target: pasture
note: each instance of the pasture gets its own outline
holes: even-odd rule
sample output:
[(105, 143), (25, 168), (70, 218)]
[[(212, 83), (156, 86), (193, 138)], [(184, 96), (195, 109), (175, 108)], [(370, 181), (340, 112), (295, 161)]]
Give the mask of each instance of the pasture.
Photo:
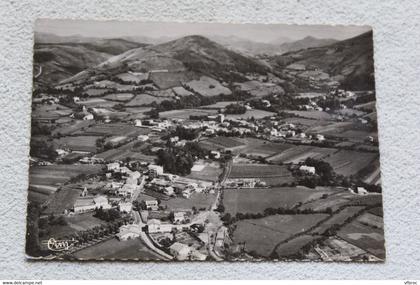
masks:
[(112, 93), (103, 97), (104, 99), (112, 101), (125, 102), (131, 100), (134, 96), (134, 94), (130, 93)]
[(86, 248), (76, 252), (74, 255), (77, 259), (86, 260), (92, 260), (92, 256), (96, 260), (100, 259), (109, 260), (116, 260), (114, 259), (123, 260), (135, 260), (154, 261), (158, 261), (162, 259), (151, 250), (143, 243), (141, 239), (138, 238), (125, 241), (120, 241), (116, 238), (108, 240), (92, 246), (86, 247)]
[(270, 157), (267, 159), (271, 162), (277, 163), (279, 162), (288, 164), (289, 163), (297, 164), (304, 161), (308, 158), (321, 159), (330, 155), (338, 151), (337, 149), (331, 148), (324, 148), (313, 146), (303, 145), (299, 145), (287, 149), (279, 154)]
[(286, 166), (276, 165), (252, 164), (233, 164), (232, 168), (228, 177), (229, 179), (238, 178), (258, 178), (263, 181), (272, 186), (281, 185), (293, 182), (295, 180), (291, 173)]
[(347, 150), (340, 150), (340, 151), (330, 155), (330, 156), (323, 158), (324, 161), (329, 163), (333, 168), (336, 173), (342, 175), (347, 176), (354, 175), (377, 159), (379, 154)]
[(130, 158), (134, 160), (142, 160), (148, 162), (154, 162), (154, 161), (156, 157), (152, 155), (147, 155), (142, 153), (140, 150), (148, 144), (143, 144), (143, 147), (139, 148), (137, 148), (133, 145), (135, 145), (137, 141), (133, 141), (133, 142), (128, 143), (116, 148), (110, 149), (101, 153), (97, 154), (96, 157), (104, 159), (106, 161), (121, 161), (127, 158)]
[(222, 174), (223, 170), (218, 163), (212, 162), (214, 163), (210, 163), (204, 162), (204, 168), (199, 171), (191, 171), (191, 173), (186, 178), (215, 182), (219, 180), (219, 176)]
[(193, 206), (197, 209), (204, 208), (209, 209), (214, 202), (217, 195), (213, 194), (197, 193), (193, 193), (188, 199), (180, 197), (172, 198), (171, 198), (167, 200), (162, 200), (160, 205), (167, 206), (169, 210), (179, 211), (184, 210), (191, 210)]
[(97, 124), (84, 129), (76, 134), (82, 134), (86, 136), (90, 135), (91, 136), (127, 136), (127, 137), (147, 134), (151, 132), (151, 130), (147, 128), (140, 128), (130, 124), (126, 123), (111, 123), (107, 124)]
[(143, 93), (144, 94), (139, 94), (137, 95), (133, 98), (129, 102), (124, 105), (127, 107), (131, 107), (144, 106), (149, 105), (155, 102), (156, 103), (158, 104), (165, 100), (172, 100), (172, 98), (160, 97), (158, 97)]
[(279, 258), (284, 258), (291, 257), (297, 254), (298, 254), (302, 247), (314, 240), (315, 240), (320, 237), (319, 236), (313, 235), (301, 235), (291, 240), (281, 244), (277, 247), (275, 251), (276, 253)]
[(172, 119), (184, 119), (182, 120), (189, 119), (191, 115), (192, 116), (203, 116), (216, 115), (218, 111), (214, 110), (193, 109), (183, 109), (179, 110), (174, 110), (162, 112), (159, 113), (159, 117), (163, 118)]
[(329, 215), (323, 214), (312, 214), (310, 215), (275, 215), (266, 217), (261, 219), (246, 220), (242, 220), (234, 224), (237, 226), (234, 232), (232, 238), (235, 243), (245, 243), (245, 250), (260, 256), (269, 257), (278, 244), (290, 237), (306, 230)]
[(362, 224), (358, 221), (354, 221), (339, 230), (338, 236), (348, 242), (382, 259), (385, 258), (384, 233), (383, 229), (379, 229), (367, 226)]
[(225, 207), (225, 211), (234, 216), (238, 213), (263, 213), (266, 208), (277, 208), (281, 207), (286, 208), (291, 208), (295, 206), (299, 203), (303, 203), (314, 200), (320, 199), (322, 195), (335, 193), (337, 190), (328, 188), (312, 189), (301, 186), (295, 187), (277, 187), (262, 189), (224, 189), (223, 203)]
[(58, 139), (54, 139), (54, 145), (58, 148), (68, 148), (72, 150), (73, 151), (94, 152), (96, 151), (96, 140), (101, 138), (100, 137), (94, 136), (68, 136), (66, 137), (62, 137)]
[(263, 110), (253, 109), (252, 110), (248, 110), (243, 114), (228, 114), (227, 113), (226, 118), (231, 119), (244, 119), (244, 120), (253, 118), (258, 119), (269, 117), (276, 115), (276, 113)]
[(361, 206), (350, 206), (345, 208), (341, 211), (339, 213), (335, 214), (329, 219), (324, 222), (319, 226), (312, 231), (310, 233), (322, 235), (324, 232), (330, 228), (335, 225), (342, 225), (346, 220), (346, 219), (350, 218), (360, 212), (365, 207)]
[(199, 80), (193, 80), (186, 83), (187, 86), (199, 94), (205, 97), (208, 97), (220, 95), (229, 95), (233, 92), (226, 87), (222, 85), (216, 80), (207, 76), (201, 76)]
[(252, 156), (259, 157), (263, 157), (265, 158), (284, 151), (295, 146), (291, 144), (271, 142), (264, 140), (253, 138), (246, 138), (243, 142), (247, 144), (245, 148), (241, 149), (241, 153)]
[(332, 120), (333, 118), (334, 117), (330, 114), (326, 112), (320, 111), (306, 111), (288, 110), (284, 110), (284, 112), (300, 117), (305, 118), (319, 120)]

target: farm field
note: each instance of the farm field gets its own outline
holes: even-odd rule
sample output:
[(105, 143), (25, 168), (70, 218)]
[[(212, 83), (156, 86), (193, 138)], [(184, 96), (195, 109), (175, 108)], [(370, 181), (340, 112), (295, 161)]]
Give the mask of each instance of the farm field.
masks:
[(200, 147), (201, 145), (204, 149), (211, 150), (231, 150), (240, 148), (246, 145), (245, 144), (240, 138), (229, 137), (217, 136), (219, 137), (214, 137), (200, 141)]
[(231, 104), (238, 104), (243, 102), (241, 101), (220, 101), (214, 104), (202, 106), (199, 108), (204, 109), (223, 109), (227, 106)]
[(51, 214), (49, 213), (58, 214), (62, 214), (65, 209), (71, 209), (73, 206), (75, 201), (80, 195), (83, 190), (80, 185), (70, 184), (72, 185), (67, 185), (63, 186), (57, 191), (49, 197), (48, 201), (46, 204), (47, 207), (44, 211), (45, 214)]
[(105, 94), (106, 93), (110, 91), (109, 89), (105, 88), (90, 88), (92, 89), (87, 89), (83, 91), (83, 94), (85, 94), (90, 97), (100, 96)]
[(294, 147), (296, 146), (292, 144), (282, 143), (276, 143), (254, 138), (246, 138), (244, 142), (246, 143), (246, 147), (242, 149), (241, 148), (241, 153), (252, 156), (260, 157), (264, 157), (265, 158), (284, 151), (290, 148)]
[(104, 99), (112, 101), (125, 102), (131, 100), (134, 96), (134, 94), (130, 93), (111, 93), (113, 94), (109, 94), (103, 97)]
[(71, 178), (76, 176), (80, 174), (89, 174), (100, 173), (102, 166), (100, 165), (50, 165), (46, 166), (34, 166), (30, 168), (29, 177), (29, 181), (30, 185), (44, 185), (55, 186), (57, 183), (60, 184), (65, 182)]
[(121, 73), (115, 76), (125, 82), (131, 82), (140, 83), (141, 80), (143, 80), (147, 79), (147, 73), (135, 73), (137, 74), (126, 72), (128, 73)]
[(186, 83), (187, 86), (196, 92), (205, 97), (209, 97), (216, 96), (221, 94), (225, 95), (229, 95), (233, 92), (227, 88), (222, 85), (216, 80), (207, 76), (201, 76), (199, 80), (193, 80)]
[(162, 112), (158, 113), (161, 118), (174, 119), (187, 119), (191, 116), (201, 116), (216, 115), (218, 111), (214, 110), (194, 109), (184, 109), (180, 110), (174, 110)]
[(332, 120), (333, 118), (333, 116), (326, 112), (320, 111), (306, 111), (288, 110), (284, 110), (284, 112), (291, 114), (292, 114), (299, 117), (312, 119), (319, 120)]
[(69, 148), (73, 151), (94, 152), (95, 152), (97, 148), (96, 145), (96, 140), (101, 138), (100, 137), (94, 136), (70, 136), (66, 137), (62, 137), (54, 140), (54, 144), (55, 144), (57, 148)]
[(245, 220), (240, 221), (235, 224), (237, 226), (233, 234), (233, 241), (236, 243), (245, 243), (246, 251), (249, 252), (254, 253), (259, 256), (269, 257), (272, 252), (275, 248), (277, 244), (296, 234), (308, 229), (315, 224), (328, 216), (325, 214), (312, 214), (310, 215), (275, 215), (266, 217), (261, 219)]
[(338, 232), (338, 236), (348, 242), (382, 259), (385, 257), (384, 234), (382, 229), (377, 229), (372, 227), (366, 226), (357, 221), (352, 222), (344, 227)]
[(81, 120), (73, 121), (73, 119), (70, 123), (72, 124), (65, 124), (61, 125), (55, 129), (54, 129), (52, 133), (53, 135), (57, 135), (59, 133), (64, 136), (68, 135), (72, 135), (72, 134), (77, 132), (94, 124), (94, 122), (89, 120)]
[(368, 226), (376, 228), (383, 229), (383, 218), (379, 216), (369, 213), (364, 213), (364, 214), (359, 217), (358, 217), (357, 221)]
[(92, 98), (85, 100), (76, 102), (79, 105), (86, 106), (86, 108), (111, 108), (116, 105), (120, 103), (116, 102), (108, 101), (107, 100), (100, 98)]
[(370, 213), (377, 216), (382, 217), (383, 217), (383, 208), (381, 207), (377, 207), (373, 208), (367, 211)]
[(228, 178), (259, 178), (264, 181), (269, 185), (274, 186), (292, 182), (295, 180), (291, 172), (287, 168), (287, 166), (274, 165), (260, 164), (233, 164), (231, 171)]
[(365, 208), (362, 206), (349, 206), (344, 209), (338, 213), (333, 215), (332, 217), (313, 230), (312, 233), (321, 235), (327, 230), (333, 226), (336, 225), (342, 225), (345, 221), (347, 219), (358, 213)]
[(333, 168), (336, 173), (341, 175), (348, 176), (353, 175), (357, 173), (361, 170), (366, 167), (376, 159), (378, 158), (378, 154), (374, 153), (370, 153), (347, 150), (340, 150), (340, 151), (329, 156), (323, 159), (325, 161), (329, 163)]
[(354, 109), (363, 110), (363, 111), (367, 111), (371, 112), (376, 111), (376, 101), (372, 101), (367, 103), (356, 105), (355, 104)]
[(252, 118), (259, 119), (266, 117), (270, 117), (276, 115), (276, 113), (262, 110), (252, 109), (253, 110), (248, 110), (243, 114), (228, 114), (227, 113), (226, 118), (233, 119), (248, 119)]
[(296, 164), (304, 161), (308, 158), (321, 159), (330, 155), (338, 151), (337, 149), (331, 148), (324, 148), (313, 146), (299, 145), (288, 149), (276, 155), (269, 157), (268, 160), (275, 163), (279, 162), (284, 163), (291, 163)]
[(295, 125), (299, 126), (304, 130), (305, 130), (312, 127), (317, 127), (326, 126), (332, 123), (327, 121), (322, 121), (311, 119), (305, 118), (291, 117), (287, 117), (289, 118), (282, 119), (282, 123), (294, 124)]
[(148, 95), (150, 94), (139, 94), (135, 96), (132, 100), (125, 104), (126, 107), (130, 107), (143, 106), (148, 105), (154, 102), (159, 103), (160, 103), (165, 100), (172, 100), (171, 98), (163, 97), (159, 97)]
[(336, 192), (324, 199), (320, 199), (315, 201), (312, 201), (301, 206), (300, 209), (312, 209), (316, 211), (322, 211), (328, 209), (326, 208), (330, 208), (334, 211), (343, 206), (348, 204), (352, 201), (356, 201), (354, 200), (358, 197), (354, 194), (351, 194), (351, 193), (345, 190), (339, 189), (335, 189)]
[(87, 128), (82, 131), (78, 131), (77, 134), (82, 134), (86, 136), (88, 135), (95, 136), (135, 136), (147, 134), (151, 132), (151, 130), (147, 128), (140, 128), (133, 125), (129, 125), (121, 123), (110, 123), (108, 124), (98, 124)]
[(191, 210), (193, 206), (194, 207), (198, 208), (196, 209), (204, 208), (208, 209), (214, 202), (217, 195), (213, 194), (197, 193), (193, 193), (190, 197), (189, 199), (179, 197), (161, 201), (161, 205), (166, 206), (170, 209), (173, 210), (177, 211), (184, 210)]
[(315, 240), (320, 237), (319, 236), (313, 235), (301, 235), (291, 240), (281, 244), (277, 247), (275, 251), (278, 257), (281, 258), (293, 257), (294, 255), (298, 254), (302, 247), (314, 240)]
[[(137, 142), (138, 141), (134, 141), (123, 145), (116, 148), (110, 149), (104, 152), (97, 154), (96, 157), (104, 159), (106, 161), (114, 161), (118, 160), (121, 161), (128, 157), (132, 158), (133, 159), (143, 160), (148, 162), (152, 162), (157, 158), (153, 155), (147, 155), (142, 153), (141, 151), (142, 147), (138, 148), (133, 147)], [(144, 148), (146, 145), (148, 144), (144, 144)]]
[(97, 226), (106, 225), (107, 223), (97, 218), (93, 217), (93, 213), (83, 213), (85, 214), (80, 214), (64, 218), (68, 225), (53, 225), (51, 232), (55, 232), (54, 233), (53, 237), (57, 239), (62, 238), (67, 235), (72, 234), (79, 231), (84, 231), (93, 228)]
[(223, 170), (218, 163), (205, 163), (205, 164), (204, 168), (199, 171), (191, 171), (191, 174), (188, 175), (187, 178), (196, 179), (215, 182), (218, 181), (220, 175), (222, 174)]
[(295, 187), (278, 187), (263, 189), (224, 189), (223, 203), (225, 207), (225, 211), (234, 216), (237, 213), (263, 213), (266, 208), (277, 208), (281, 207), (286, 208), (291, 208), (298, 203), (303, 203), (321, 198), (323, 194), (331, 194), (336, 192), (338, 190), (332, 189), (312, 189), (301, 186)]
[(102, 258), (106, 260), (112, 260), (116, 259), (123, 260), (125, 259), (130, 260), (134, 260), (139, 259), (144, 260), (157, 261), (162, 259), (152, 251), (138, 238), (125, 241), (120, 241), (115, 238), (105, 241), (93, 246), (91, 246), (74, 253), (74, 256), (79, 259), (85, 260)]

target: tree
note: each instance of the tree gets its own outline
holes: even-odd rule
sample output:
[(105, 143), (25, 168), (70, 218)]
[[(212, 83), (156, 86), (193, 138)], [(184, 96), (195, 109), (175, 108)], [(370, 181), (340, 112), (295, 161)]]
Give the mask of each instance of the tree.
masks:
[(232, 104), (230, 104), (225, 107), (225, 114), (243, 114), (247, 111), (246, 107), (240, 104), (234, 103)]

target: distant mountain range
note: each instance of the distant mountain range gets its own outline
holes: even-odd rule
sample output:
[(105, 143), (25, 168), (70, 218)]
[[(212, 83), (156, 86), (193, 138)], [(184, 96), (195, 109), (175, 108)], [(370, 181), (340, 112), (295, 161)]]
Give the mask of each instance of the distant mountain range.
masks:
[[(156, 70), (165, 70), (180, 77), (184, 76), (190, 80), (200, 75), (207, 75), (215, 79), (228, 82), (245, 80), (245, 73), (267, 74), (267, 72), (280, 73), (288, 65), (292, 63), (299, 63), (317, 68), (333, 76), (342, 84), (359, 88), (371, 88), (373, 83), (373, 57), (372, 34), (368, 33), (343, 41), (338, 41), (331, 39), (320, 39), (309, 37), (289, 43), (286, 38), (280, 38), (273, 43), (259, 43), (235, 37), (214, 37), (210, 39), (202, 36), (194, 35), (159, 43), (153, 43), (146, 37), (134, 39), (108, 39), (86, 38), (77, 36), (65, 37), (59, 37), (49, 34), (35, 34), (35, 44), (34, 65), (42, 66), (42, 73), (37, 80), (41, 82), (56, 84), (61, 81), (68, 82), (81, 82), (88, 81), (100, 75), (104, 77), (127, 71), (138, 72), (146, 72)], [(264, 61), (257, 59), (256, 54), (264, 54)]]

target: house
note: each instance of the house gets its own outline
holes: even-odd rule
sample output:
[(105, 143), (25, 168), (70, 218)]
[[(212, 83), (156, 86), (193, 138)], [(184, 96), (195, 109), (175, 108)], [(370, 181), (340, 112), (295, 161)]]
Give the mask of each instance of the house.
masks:
[(163, 167), (161, 166), (151, 164), (151, 165), (148, 166), (149, 173), (151, 172), (156, 174), (157, 175), (162, 175), (163, 173)]
[(176, 242), (169, 247), (169, 248), (171, 255), (173, 255), (176, 259), (180, 261), (187, 260), (189, 257), (191, 253), (192, 249), (188, 246), (184, 244), (177, 242)]
[(120, 213), (121, 212), (130, 213), (132, 209), (132, 204), (127, 202), (120, 202), (118, 206), (119, 206)]
[(316, 171), (315, 167), (311, 166), (303, 165), (299, 167), (299, 170), (303, 172), (305, 172), (311, 174), (315, 174), (316, 172)]
[(142, 231), (141, 226), (137, 224), (127, 224), (129, 225), (124, 225), (119, 228), (119, 233), (116, 234), (116, 236), (120, 241), (124, 241), (132, 239), (137, 238), (139, 237)]
[(187, 199), (189, 199), (193, 192), (194, 192), (192, 188), (189, 187), (185, 188), (182, 192), (182, 196)]
[(169, 187), (165, 187), (163, 190), (163, 193), (168, 196), (170, 196), (174, 195), (175, 191), (174, 193), (174, 188), (170, 186), (167, 186)]
[(177, 136), (173, 136), (175, 137), (171, 137), (170, 140), (171, 143), (175, 143), (179, 141), (179, 137)]
[(99, 196), (95, 197), (82, 197), (77, 199), (74, 204), (73, 209), (75, 213), (83, 213), (91, 211), (93, 211), (102, 207), (102, 209), (110, 209), (111, 205), (108, 203), (108, 199), (104, 196)]
[(136, 119), (134, 122), (134, 125), (137, 127), (141, 127), (142, 125), (142, 121), (140, 119)]
[(139, 179), (141, 177), (141, 173), (138, 171), (133, 171), (135, 172), (131, 172), (129, 175), (129, 178), (134, 179)]
[(211, 151), (210, 153), (213, 157), (215, 159), (220, 159), (221, 157), (221, 155), (219, 151), (213, 151), (215, 150)]
[(157, 211), (158, 209), (158, 201), (156, 200), (147, 200), (145, 201), (146, 207), (148, 210)]
[(357, 187), (357, 194), (362, 195), (367, 195), (368, 193), (368, 191), (363, 187)]
[(137, 137), (137, 141), (138, 140), (142, 142), (146, 142), (145, 141), (149, 140), (149, 136), (147, 135), (140, 135)]
[(115, 171), (119, 170), (120, 166), (118, 162), (113, 162), (115, 163), (111, 163), (107, 164), (107, 170), (110, 171)]
[(93, 114), (89, 113), (87, 113), (83, 118), (83, 120), (93, 120), (94, 118)]
[(174, 218), (173, 222), (176, 223), (181, 223), (185, 222), (186, 218), (186, 213), (184, 212), (175, 212), (174, 214)]
[(162, 224), (160, 220), (154, 219), (150, 219), (147, 223), (149, 233), (160, 233), (171, 232), (174, 225), (165, 223), (166, 224)]
[(323, 135), (319, 134), (318, 134), (315, 136), (318, 141), (324, 141), (325, 139), (325, 137)]

